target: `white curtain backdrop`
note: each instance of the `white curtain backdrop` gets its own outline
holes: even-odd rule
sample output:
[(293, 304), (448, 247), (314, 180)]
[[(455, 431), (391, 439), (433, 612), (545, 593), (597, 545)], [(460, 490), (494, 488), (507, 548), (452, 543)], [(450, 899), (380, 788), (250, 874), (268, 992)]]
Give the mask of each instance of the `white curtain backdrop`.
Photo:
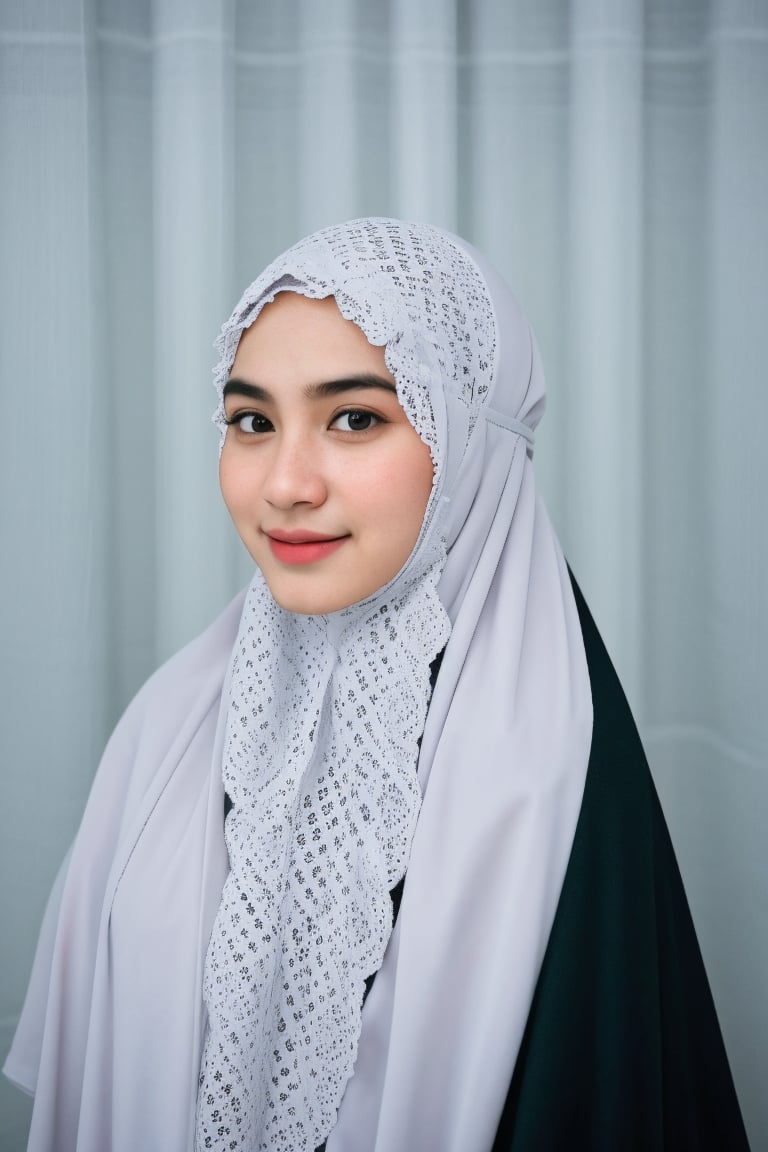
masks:
[[(753, 1146), (768, 1148), (768, 995), (768, 766), (768, 658), (765, 434), (768, 403), (763, 357), (768, 309), (768, 6), (765, 0), (54, 0), (0, 0), (0, 484), (2, 715), (0, 730), (0, 1057), (11, 1042), (47, 889), (76, 827), (104, 739), (133, 692), (157, 663), (203, 627), (248, 576), (249, 565), (219, 503), (210, 375), (213, 339), (241, 290), (274, 254), (314, 227), (358, 214), (398, 214), (457, 229), (490, 255), (516, 289), (540, 338), (551, 402), (536, 448), (538, 474), (570, 559), (620, 671), (641, 728), (680, 860)], [(8, 1086), (0, 1089), (0, 1148), (22, 1148), (27, 1106)]]

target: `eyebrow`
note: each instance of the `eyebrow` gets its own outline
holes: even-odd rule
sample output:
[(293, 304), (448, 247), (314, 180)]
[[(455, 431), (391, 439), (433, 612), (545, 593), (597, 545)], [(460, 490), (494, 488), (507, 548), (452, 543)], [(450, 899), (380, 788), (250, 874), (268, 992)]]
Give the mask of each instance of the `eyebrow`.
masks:
[[(385, 390), (397, 396), (396, 386), (385, 378), (369, 372), (355, 376), (309, 384), (303, 390), (307, 399), (316, 399), (330, 397), (350, 391), (376, 388)], [(223, 400), (232, 395), (244, 396), (260, 403), (266, 403), (274, 400), (273, 395), (262, 386), (233, 377), (226, 382), (223, 391)]]

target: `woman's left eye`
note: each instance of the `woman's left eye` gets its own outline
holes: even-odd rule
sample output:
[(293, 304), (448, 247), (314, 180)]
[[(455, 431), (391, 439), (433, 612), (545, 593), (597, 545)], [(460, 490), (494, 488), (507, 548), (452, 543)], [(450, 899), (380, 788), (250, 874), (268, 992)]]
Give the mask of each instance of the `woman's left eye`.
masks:
[(381, 418), (369, 411), (363, 410), (348, 410), (339, 414), (331, 423), (330, 427), (338, 430), (355, 432), (368, 430), (377, 424), (383, 422)]

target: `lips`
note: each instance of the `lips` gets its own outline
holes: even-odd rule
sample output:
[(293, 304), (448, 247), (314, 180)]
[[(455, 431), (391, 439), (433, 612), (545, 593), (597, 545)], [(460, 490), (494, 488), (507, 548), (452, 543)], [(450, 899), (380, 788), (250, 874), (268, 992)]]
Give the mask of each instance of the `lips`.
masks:
[(321, 560), (337, 550), (349, 539), (348, 535), (333, 537), (319, 533), (303, 530), (281, 530), (275, 529), (265, 532), (271, 551), (278, 561), (288, 564), (310, 564)]
[(321, 542), (327, 542), (332, 540), (345, 538), (340, 536), (336, 536), (304, 530), (284, 530), (275, 529), (264, 532), (270, 539), (289, 544), (299, 544)]

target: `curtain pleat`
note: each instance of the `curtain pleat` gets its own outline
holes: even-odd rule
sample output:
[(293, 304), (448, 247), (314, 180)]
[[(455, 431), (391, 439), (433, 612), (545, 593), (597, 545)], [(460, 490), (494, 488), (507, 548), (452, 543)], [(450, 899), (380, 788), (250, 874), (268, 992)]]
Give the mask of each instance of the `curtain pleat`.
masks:
[[(768, 6), (751, 0), (423, 0), (280, 0), (0, 0), (0, 537), (4, 553), (0, 629), (3, 660), (0, 797), (0, 1048), (7, 1046), (22, 997), (45, 893), (77, 822), (105, 737), (132, 694), (155, 665), (203, 627), (249, 575), (250, 563), (227, 520), (217, 489), (217, 434), (211, 424), (213, 340), (243, 287), (269, 259), (306, 231), (353, 215), (393, 213), (457, 230), (489, 254), (516, 290), (537, 332), (549, 384), (550, 406), (535, 448), (539, 480), (571, 561), (622, 677), (645, 739), (684, 874), (752, 1141), (768, 1144), (768, 1109), (761, 1081), (768, 1057), (768, 939), (765, 841), (768, 653), (764, 429), (768, 423), (763, 357), (768, 298)], [(25, 1120), (0, 1087), (0, 1147), (15, 1147)]]
[[(229, 126), (232, 101), (230, 6), (215, 0), (198, 0), (191, 5), (179, 0), (155, 0), (153, 5), (152, 156), (154, 291), (154, 363), (155, 403), (147, 414), (154, 422), (154, 439), (157, 576), (155, 597), (157, 646), (160, 656), (168, 656), (187, 639), (190, 620), (201, 623), (210, 615), (210, 603), (226, 600), (229, 571), (226, 527), (217, 490), (215, 443), (210, 424), (212, 393), (209, 387), (212, 337), (217, 329), (210, 318), (228, 309), (230, 196), (234, 138)], [(191, 573), (205, 573), (202, 580), (190, 579)]]
[[(640, 609), (644, 435), (641, 400), (642, 359), (643, 145), (643, 24), (641, 7), (629, 0), (606, 7), (596, 2), (577, 7), (572, 18), (569, 144), (569, 198), (567, 404), (569, 432), (566, 455), (569, 484), (565, 506), (572, 563), (601, 606), (601, 625), (630, 699), (638, 699), (641, 642)], [(605, 547), (609, 540), (624, 542), (620, 548)]]
[(431, 0), (418, 4), (403, 0), (395, 0), (392, 6), (392, 66), (391, 105), (392, 115), (391, 160), (394, 175), (392, 192), (393, 214), (430, 222), (454, 231), (458, 228), (457, 207), (457, 19), (455, 0)]

